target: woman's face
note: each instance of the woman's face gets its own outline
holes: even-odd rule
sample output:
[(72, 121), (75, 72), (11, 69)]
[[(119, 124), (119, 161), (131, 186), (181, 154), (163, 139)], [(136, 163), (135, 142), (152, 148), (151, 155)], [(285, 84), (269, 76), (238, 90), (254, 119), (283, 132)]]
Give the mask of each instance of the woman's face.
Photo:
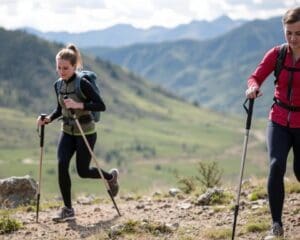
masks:
[(285, 24), (284, 27), (285, 34), (285, 38), (287, 42), (291, 48), (291, 49), (299, 52), (300, 50), (300, 21), (290, 24)]
[(60, 77), (64, 80), (66, 80), (70, 79), (73, 75), (76, 69), (75, 66), (72, 65), (69, 60), (59, 59), (57, 59), (56, 62), (56, 69), (59, 76)]

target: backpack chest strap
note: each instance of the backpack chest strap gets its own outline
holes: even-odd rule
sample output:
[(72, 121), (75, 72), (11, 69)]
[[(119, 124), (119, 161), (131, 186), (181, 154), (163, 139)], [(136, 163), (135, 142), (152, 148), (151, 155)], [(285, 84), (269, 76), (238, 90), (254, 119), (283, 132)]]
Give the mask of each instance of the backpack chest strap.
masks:
[(300, 106), (289, 105), (285, 103), (274, 97), (273, 99), (275, 104), (276, 104), (281, 107), (289, 111), (296, 112), (300, 112)]

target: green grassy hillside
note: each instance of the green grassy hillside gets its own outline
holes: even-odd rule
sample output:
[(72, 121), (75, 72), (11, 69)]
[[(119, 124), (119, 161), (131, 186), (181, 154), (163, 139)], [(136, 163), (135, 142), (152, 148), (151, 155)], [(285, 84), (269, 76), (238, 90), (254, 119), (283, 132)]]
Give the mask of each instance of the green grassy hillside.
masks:
[[(98, 125), (98, 140), (95, 150), (100, 165), (106, 169), (117, 166), (121, 172), (122, 192), (135, 191), (139, 192), (152, 191), (156, 188), (162, 189), (178, 185), (175, 172), (182, 176), (197, 176), (196, 166), (198, 161), (218, 161), (220, 166), (224, 171), (224, 181), (235, 180), (238, 174), (243, 138), (243, 119), (221, 115), (170, 99), (165, 103), (168, 107), (153, 104), (151, 108), (156, 114), (150, 116), (131, 116), (117, 117), (112, 113), (102, 114), (102, 123)], [(36, 130), (35, 115), (27, 115), (19, 111), (0, 108), (2, 118), (1, 125), (0, 142), (0, 178), (12, 176), (20, 176), (28, 174), (37, 179), (40, 153), (38, 134)], [(58, 194), (56, 160), (56, 145), (61, 123), (55, 122), (45, 128), (45, 152), (43, 164), (43, 196), (51, 196)], [(246, 175), (261, 175), (265, 173), (267, 163), (265, 157), (265, 150), (264, 145), (258, 137), (252, 136), (252, 143), (250, 147)], [(73, 161), (70, 170), (72, 174), (73, 184), (77, 194), (82, 192), (91, 193), (96, 193), (103, 187), (98, 181), (78, 179)], [(256, 130), (262, 127), (260, 123)], [(258, 163), (261, 168), (256, 168)]]
[[(94, 70), (100, 78), (101, 94), (107, 106), (107, 111), (101, 115), (101, 123), (97, 124), (98, 140), (95, 151), (99, 161), (105, 169), (117, 166), (121, 172), (122, 191), (145, 191), (177, 185), (175, 173), (186, 176), (192, 176), (197, 174), (196, 165), (198, 161), (218, 161), (224, 170), (224, 179), (235, 180), (238, 173), (243, 140), (244, 117), (238, 117), (221, 114), (189, 104), (138, 77), (122, 68), (100, 60), (96, 61), (84, 55), (85, 68)], [(0, 70), (0, 113), (1, 117), (0, 126), (0, 179), (14, 175), (20, 176), (28, 174), (36, 178), (37, 174), (40, 154), (38, 134), (36, 130), (36, 118), (42, 112), (50, 112), (56, 105), (55, 94), (52, 86), (55, 79), (54, 59), (55, 53), (61, 46), (42, 41), (30, 35), (17, 31), (8, 32), (3, 30), (0, 34), (0, 38), (5, 40), (1, 46), (3, 48), (11, 46), (12, 41), (16, 46), (2, 55), (0, 67), (11, 70), (12, 74)], [(60, 128), (60, 122), (55, 122), (46, 126), (45, 153), (43, 165), (43, 196), (50, 196), (58, 193), (57, 184), (57, 177), (56, 146)], [(264, 123), (257, 122), (257, 132), (250, 147), (248, 173), (259, 175), (264, 173), (266, 164), (264, 143), (260, 138)], [(73, 163), (70, 169), (73, 180), (73, 186), (77, 193), (83, 192), (96, 193), (102, 189), (102, 185), (96, 180), (79, 180)], [(34, 59), (34, 63), (28, 59)]]

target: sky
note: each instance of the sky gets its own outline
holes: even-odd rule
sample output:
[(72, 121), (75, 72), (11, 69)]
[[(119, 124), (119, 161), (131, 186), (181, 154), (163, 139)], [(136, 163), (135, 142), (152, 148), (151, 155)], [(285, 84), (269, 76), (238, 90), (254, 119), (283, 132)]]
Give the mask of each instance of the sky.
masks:
[(15, 29), (25, 27), (31, 27), (43, 31), (55, 31), (80, 32), (104, 29), (117, 24), (130, 24), (138, 28), (148, 28), (154, 26), (161, 26), (171, 28), (181, 24), (185, 24), (195, 20), (205, 20), (210, 21), (225, 14), (233, 19), (245, 19), (249, 20), (258, 19), (265, 19), (276, 16), (281, 16), (288, 8), (300, 6), (300, 0), (0, 0), (0, 26), (6, 29)]

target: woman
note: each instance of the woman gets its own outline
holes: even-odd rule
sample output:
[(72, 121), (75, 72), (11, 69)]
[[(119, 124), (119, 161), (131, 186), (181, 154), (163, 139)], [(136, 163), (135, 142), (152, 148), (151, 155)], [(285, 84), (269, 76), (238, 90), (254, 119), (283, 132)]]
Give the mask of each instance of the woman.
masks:
[[(268, 192), (270, 209), (273, 221), (270, 235), (264, 239), (273, 239), (284, 234), (282, 219), (282, 214), (284, 199), (284, 175), (286, 170), (286, 166), (288, 154), (291, 148), (293, 149), (294, 157), (293, 167), (296, 178), (300, 182), (300, 70), (300, 7), (289, 9), (283, 16), (282, 20), (285, 38), (287, 43), (287, 52), (283, 63), (283, 67), (277, 79), (274, 94), (274, 103), (269, 114), (269, 120), (267, 128), (267, 139), (268, 155), (270, 163), (270, 168), (268, 180)], [(262, 95), (260, 88), (262, 84), (271, 72), (275, 70), (276, 60), (280, 50), (280, 46), (276, 46), (268, 51), (256, 69), (248, 79), (248, 88), (246, 91), (247, 98), (255, 98)]]
[[(91, 148), (93, 149), (96, 141), (97, 135), (95, 127), (95, 123), (92, 117), (91, 111), (105, 111), (106, 107), (100, 96), (93, 88), (87, 79), (80, 80), (80, 86), (84, 95), (88, 97), (87, 101), (83, 102), (78, 98), (75, 92), (75, 81), (78, 76), (78, 72), (82, 67), (82, 61), (80, 53), (75, 45), (71, 44), (60, 50), (56, 56), (56, 69), (62, 81), (59, 85), (59, 89), (57, 89), (58, 82), (55, 83), (55, 87), (57, 96), (57, 108), (43, 120), (39, 116), (38, 120), (38, 125), (48, 124), (62, 115), (62, 131), (59, 140), (57, 153), (58, 161), (58, 170), (59, 186), (64, 202), (64, 206), (58, 214), (52, 219), (55, 221), (63, 221), (73, 219), (75, 215), (71, 200), (71, 181), (69, 173), (69, 166), (72, 156), (76, 151), (76, 167), (79, 176), (83, 178), (101, 178), (97, 168), (90, 168), (91, 156), (87, 147), (73, 118), (73, 113), (75, 113), (85, 134)], [(116, 196), (119, 188), (117, 179), (119, 174), (117, 169), (113, 169), (108, 172), (101, 170), (105, 179), (107, 180), (113, 196)]]

